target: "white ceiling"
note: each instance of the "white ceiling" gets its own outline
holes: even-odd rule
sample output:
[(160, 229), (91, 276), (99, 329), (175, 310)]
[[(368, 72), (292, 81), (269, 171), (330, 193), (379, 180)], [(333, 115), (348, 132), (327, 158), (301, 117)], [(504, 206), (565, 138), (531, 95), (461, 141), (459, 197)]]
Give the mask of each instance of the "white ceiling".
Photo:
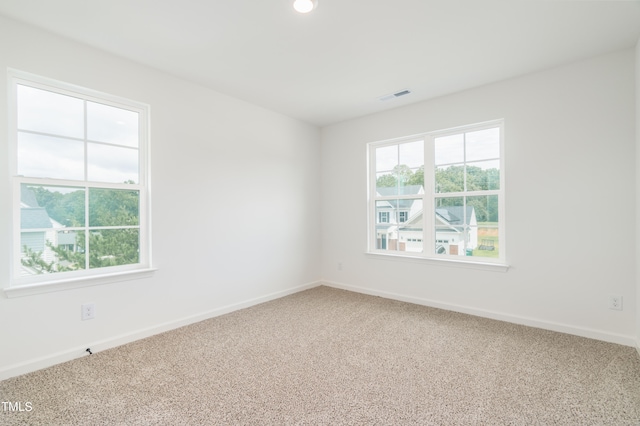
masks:
[[(212, 88), (218, 91), (320, 126), (435, 97), (612, 51), (634, 46), (640, 37), (640, 1), (410, 0), (319, 0), (318, 8), (306, 16), (292, 10), (292, 0), (0, 0), (0, 13)], [(377, 98), (404, 89), (412, 90), (410, 95), (384, 102)]]

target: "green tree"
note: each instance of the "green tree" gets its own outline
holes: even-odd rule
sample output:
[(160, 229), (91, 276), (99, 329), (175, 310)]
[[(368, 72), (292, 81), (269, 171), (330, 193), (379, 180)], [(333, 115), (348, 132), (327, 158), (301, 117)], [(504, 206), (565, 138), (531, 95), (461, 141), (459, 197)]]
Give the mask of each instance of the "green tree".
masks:
[[(483, 169), (477, 166), (467, 165), (466, 170), (466, 191), (479, 191), (490, 190), (499, 188), (500, 173), (499, 168)], [(440, 193), (463, 192), (465, 181), (465, 166), (459, 165), (435, 170), (436, 190)], [(498, 222), (498, 201), (496, 196), (473, 196), (467, 198), (467, 205), (474, 207), (478, 222)], [(438, 199), (438, 206), (449, 206), (462, 205), (462, 199), (458, 197)]]
[(409, 178), (407, 182), (407, 185), (417, 185), (424, 186), (424, 166), (420, 166)]
[(89, 194), (89, 226), (134, 226), (139, 224), (139, 191), (127, 190), (99, 189), (90, 189)]
[(42, 257), (42, 253), (31, 249), (25, 245), (23, 248), (24, 256), (21, 260), (21, 264), (26, 267), (29, 268), (39, 274), (55, 272), (55, 270), (53, 262), (46, 262)]
[(464, 190), (464, 166), (450, 166), (446, 168), (437, 168), (435, 171), (435, 176), (436, 192), (440, 193), (459, 192)]
[(90, 268), (95, 268), (130, 264), (139, 262), (139, 231), (136, 229), (110, 229), (106, 230), (91, 231), (89, 237), (89, 264)]
[(73, 227), (84, 226), (85, 216), (85, 191), (81, 189), (66, 193), (62, 193), (54, 190), (54, 191), (42, 186), (29, 187), (33, 192), (39, 205), (45, 209), (50, 217), (59, 223), (68, 227)]
[[(76, 230), (76, 238), (74, 250), (69, 250), (65, 247), (56, 247), (47, 241), (47, 245), (56, 255), (57, 261), (48, 263), (43, 260), (41, 252), (36, 252), (25, 247), (25, 257), (22, 264), (40, 273), (68, 271), (85, 268), (85, 253), (89, 252), (89, 267), (94, 268), (139, 263), (139, 232), (137, 228), (103, 229), (99, 227), (126, 227), (139, 225), (139, 191), (133, 190), (90, 188), (89, 193), (89, 225), (88, 251), (86, 246), (85, 232)], [(34, 194), (39, 205), (45, 209), (51, 218), (68, 227), (85, 227), (85, 191), (81, 189), (69, 192), (61, 192), (49, 187), (35, 186), (29, 188)]]
[(396, 187), (399, 182), (401, 186), (416, 185), (424, 186), (424, 167), (422, 166), (414, 172), (405, 164), (395, 166), (392, 173), (382, 175), (378, 177), (376, 183), (377, 187)]
[(406, 165), (401, 164), (394, 167), (393, 171), (399, 182), (401, 186), (406, 186), (413, 174), (412, 170)]
[(377, 178), (376, 185), (376, 187), (396, 187), (397, 185), (397, 180), (395, 176), (391, 174), (386, 174)]

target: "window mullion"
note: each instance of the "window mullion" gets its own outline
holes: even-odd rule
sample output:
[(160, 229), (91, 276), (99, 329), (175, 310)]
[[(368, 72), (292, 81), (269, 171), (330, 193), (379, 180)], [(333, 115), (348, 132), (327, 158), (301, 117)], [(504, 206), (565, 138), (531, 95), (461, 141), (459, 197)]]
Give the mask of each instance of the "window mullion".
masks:
[(21, 243), (22, 245), (21, 236), (22, 229), (21, 216), (21, 205), (20, 201), (21, 197), (22, 177), (16, 177), (14, 181), (13, 194), (13, 207), (14, 205), (13, 214), (13, 241), (11, 258), (13, 259), (14, 276), (16, 275), (16, 271), (20, 271), (21, 267)]
[(435, 237), (435, 224), (433, 212), (435, 211), (434, 205), (435, 195), (435, 155), (434, 146), (435, 138), (428, 136), (424, 138), (424, 184), (423, 207), (423, 256), (433, 256), (435, 253), (434, 235)]
[(85, 211), (85, 229), (84, 231), (85, 247), (84, 253), (85, 257), (85, 270), (89, 270), (90, 266), (89, 259), (90, 259), (89, 234), (89, 219), (90, 215), (89, 208), (88, 164), (88, 116), (87, 101), (83, 100), (84, 114), (84, 127), (83, 131), (84, 135), (84, 165)]
[(369, 184), (369, 194), (368, 237), (368, 250), (372, 250), (376, 249), (376, 237), (377, 221), (378, 221), (376, 209), (377, 194), (376, 191), (376, 160), (375, 149), (368, 145), (368, 162)]
[(377, 201), (399, 200), (420, 198), (423, 195), (419, 194), (411, 194), (407, 195), (393, 195), (379, 196), (377, 195), (373, 198)]
[(89, 219), (90, 215), (89, 208), (89, 186), (85, 184), (84, 188), (85, 190), (85, 223), (84, 230), (85, 236), (84, 234), (85, 242), (85, 270), (89, 270), (90, 247), (89, 246)]

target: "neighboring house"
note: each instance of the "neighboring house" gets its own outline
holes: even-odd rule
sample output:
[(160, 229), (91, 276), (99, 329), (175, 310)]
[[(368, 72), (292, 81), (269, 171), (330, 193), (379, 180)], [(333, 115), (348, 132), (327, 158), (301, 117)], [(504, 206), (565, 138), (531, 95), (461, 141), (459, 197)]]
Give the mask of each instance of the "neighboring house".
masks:
[(383, 196), (400, 195), (414, 195), (420, 198), (379, 201), (376, 206), (377, 234), (377, 249), (422, 252), (422, 218), (423, 204), (422, 197), (425, 189), (420, 185), (411, 185), (398, 188), (394, 187), (385, 187), (377, 188), (378, 194)]
[[(423, 252), (423, 205), (422, 198), (409, 199), (389, 200), (378, 202), (376, 209), (377, 230), (376, 235), (378, 249), (417, 252)], [(442, 206), (436, 208), (435, 222), (436, 232), (436, 254), (466, 255), (465, 248), (465, 224), (468, 230), (466, 245), (467, 251), (475, 249), (478, 245), (477, 222), (475, 210), (471, 205), (466, 207), (466, 216), (463, 206)], [(424, 192), (424, 188), (420, 185), (412, 185), (399, 188), (398, 195), (412, 195), (421, 196)], [(378, 194), (384, 196), (396, 195), (396, 187), (377, 189)]]
[(468, 231), (466, 239), (466, 250), (474, 250), (478, 244), (478, 232), (476, 215), (474, 206), (467, 206), (465, 211), (463, 206), (443, 206), (435, 208), (436, 228), (436, 254), (465, 255), (465, 235), (464, 230), (466, 225)]
[[(76, 233), (73, 231), (64, 231), (60, 229), (65, 227), (50, 217), (45, 208), (41, 207), (38, 202), (33, 191), (24, 184), (21, 189), (21, 207), (20, 211), (21, 227), (21, 234), (20, 238), (21, 250), (23, 257), (25, 256), (24, 248), (25, 246), (30, 250), (37, 253), (41, 253), (41, 257), (45, 262), (49, 263), (57, 261), (55, 253), (46, 243), (48, 241), (54, 246), (62, 246), (68, 250), (75, 250)], [(22, 268), (22, 275), (32, 275), (39, 272), (23, 265)]]
[(44, 252), (46, 248), (45, 240), (47, 235), (53, 227), (51, 220), (44, 208), (21, 205), (20, 215), (21, 217), (21, 247), (26, 247), (31, 250), (37, 252)]

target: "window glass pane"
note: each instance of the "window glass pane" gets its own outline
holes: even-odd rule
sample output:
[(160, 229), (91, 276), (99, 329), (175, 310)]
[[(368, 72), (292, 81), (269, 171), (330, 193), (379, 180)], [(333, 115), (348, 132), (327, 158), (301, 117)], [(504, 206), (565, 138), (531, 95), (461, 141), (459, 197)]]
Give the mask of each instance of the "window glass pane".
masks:
[(411, 169), (405, 165), (400, 165), (396, 167), (396, 172), (399, 188), (399, 194), (404, 195), (409, 195), (422, 193), (424, 178), (424, 168)]
[(84, 190), (79, 188), (28, 185), (23, 184), (21, 188), (21, 226), (20, 233), (22, 269), (20, 275), (29, 275), (70, 271), (84, 268), (84, 232), (68, 228), (84, 225)]
[(383, 172), (376, 174), (376, 190), (378, 194), (382, 196), (397, 195), (398, 193), (398, 188), (397, 175), (392, 172)]
[(435, 193), (441, 193), (460, 192), (464, 191), (464, 165), (460, 164), (459, 165), (441, 166), (437, 167), (435, 171)]
[(377, 250), (389, 250), (388, 233), (388, 227), (381, 225), (376, 225), (376, 241), (375, 246)]
[(21, 230), (21, 267), (20, 276), (24, 276), (81, 270), (85, 268), (84, 239), (83, 231), (65, 230), (52, 229), (36, 231), (27, 229)]
[(93, 102), (87, 102), (87, 136), (89, 140), (116, 144), (138, 148), (138, 113), (123, 109)]
[(389, 171), (393, 170), (394, 167), (398, 165), (398, 145), (391, 145), (393, 146), (388, 146), (376, 148), (375, 152), (376, 162), (376, 171), (378, 172)]
[(407, 166), (408, 168), (415, 169), (424, 166), (424, 142), (422, 140), (408, 143), (403, 143), (399, 145), (399, 164)]
[(480, 224), (496, 225), (499, 221), (498, 202), (498, 195), (488, 195), (486, 196), (479, 196), (467, 197), (467, 206), (471, 207), (476, 220)]
[(376, 219), (376, 249), (381, 250), (390, 250), (390, 243), (389, 238), (391, 232), (392, 234), (394, 228), (393, 224), (396, 220), (391, 216), (394, 214), (393, 203), (389, 201), (376, 201), (376, 211), (375, 215)]
[(471, 255), (471, 250), (468, 244), (469, 240), (468, 228), (461, 226), (452, 227), (448, 226), (436, 226), (435, 231), (435, 253), (438, 255), (447, 255), (462, 256)]
[(124, 148), (98, 144), (88, 143), (88, 180), (100, 182), (121, 183), (139, 183), (138, 162), (138, 149)]
[(423, 208), (423, 202), (421, 198), (414, 198), (410, 199), (400, 199), (380, 201), (376, 201), (376, 248), (385, 250), (404, 251), (421, 252), (423, 248), (423, 216), (422, 212)]
[(21, 218), (21, 230), (44, 228), (52, 228), (77, 227), (84, 226), (85, 216), (85, 192), (82, 188), (32, 185), (21, 184), (21, 206), (20, 210)]
[(450, 197), (446, 198), (435, 198), (435, 242), (435, 254), (451, 254), (456, 255), (465, 250), (465, 232), (466, 226), (469, 222), (470, 216), (464, 206), (464, 197)]
[(139, 191), (127, 190), (99, 189), (89, 189), (89, 226), (135, 226), (139, 224)]
[(466, 161), (471, 161), (491, 159), (496, 159), (500, 157), (499, 136), (499, 128), (488, 129), (466, 133)]
[(414, 200), (399, 200), (406, 201), (404, 205), (400, 205), (401, 208), (398, 213), (398, 246), (398, 250), (415, 253), (419, 253), (423, 252), (423, 235), (424, 237), (423, 226), (422, 199), (416, 199)]
[(472, 251), (472, 255), (477, 257), (494, 258), (499, 258), (499, 231), (497, 226), (492, 226), (480, 224), (476, 229), (477, 237), (477, 243)]
[(420, 140), (376, 149), (376, 185), (378, 194), (383, 196), (418, 193), (416, 189), (403, 190), (402, 187), (423, 187), (424, 183), (424, 142)]
[(409, 178), (408, 183), (407, 181), (408, 186), (415, 185), (420, 186), (423, 190), (424, 186), (424, 166), (420, 166), (422, 167), (411, 169), (411, 175)]
[(474, 162), (467, 165), (466, 169), (467, 175), (467, 191), (488, 190), (496, 190), (500, 188), (500, 160), (493, 160), (489, 161)]
[(408, 199), (393, 200), (389, 202), (394, 210), (394, 218), (396, 223), (405, 223), (407, 224), (421, 222), (422, 220), (422, 215), (423, 203), (422, 198), (414, 198)]
[(411, 169), (403, 165), (395, 167), (393, 172), (378, 173), (376, 181), (376, 190), (378, 194), (382, 196), (399, 195), (406, 195), (419, 194), (423, 193), (424, 183), (424, 168)]
[(376, 222), (384, 224), (393, 222), (391, 216), (394, 211), (393, 206), (393, 201), (376, 201)]
[(419, 228), (416, 227), (411, 229), (407, 228), (401, 227), (399, 231), (399, 235), (398, 250), (410, 253), (423, 253), (423, 231), (421, 227)]
[(77, 230), (69, 230), (67, 231), (58, 231), (57, 251), (58, 264), (61, 271), (65, 271), (82, 270), (86, 268), (86, 249), (85, 232)]
[(76, 180), (84, 180), (84, 143), (79, 141), (33, 134), (18, 132), (18, 174), (24, 176)]
[(90, 231), (89, 242), (90, 268), (98, 268), (139, 263), (139, 229), (104, 229)]
[(435, 210), (436, 226), (460, 226), (464, 225), (468, 218), (464, 208), (464, 197), (449, 197), (445, 198), (435, 198)]
[(435, 158), (435, 165), (439, 165), (456, 163), (460, 163), (464, 161), (464, 138), (463, 134), (453, 135), (435, 138), (434, 142)]
[(35, 88), (21, 85), (17, 85), (17, 125), (19, 129), (77, 138), (84, 138), (84, 100)]

